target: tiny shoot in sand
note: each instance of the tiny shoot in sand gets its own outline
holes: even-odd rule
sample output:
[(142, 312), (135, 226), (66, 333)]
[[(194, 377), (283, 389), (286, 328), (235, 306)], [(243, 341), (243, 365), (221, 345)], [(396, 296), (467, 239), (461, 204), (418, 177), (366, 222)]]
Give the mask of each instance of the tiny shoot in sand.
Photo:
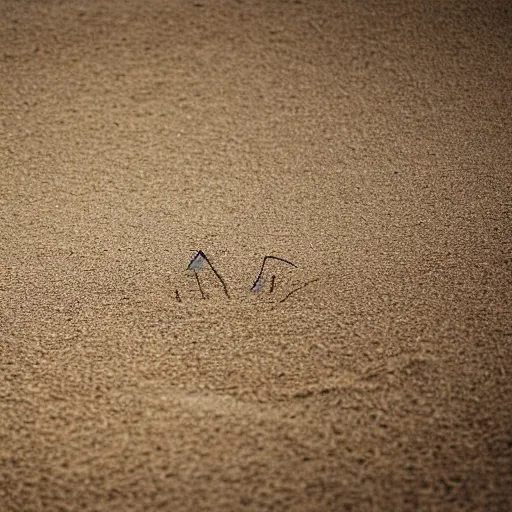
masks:
[[(196, 250), (186, 269), (186, 272), (192, 272), (202, 299), (205, 300), (208, 296), (203, 287), (200, 276), (200, 273), (205, 271), (206, 267), (209, 267), (215, 277), (221, 284), (226, 297), (230, 298), (230, 294), (227, 286), (223, 278), (203, 251)], [(256, 294), (261, 294), (266, 288), (271, 295), (275, 292), (277, 280), (276, 274), (272, 273), (268, 268), (268, 262), (273, 261), (298, 269), (297, 265), (291, 261), (281, 257), (270, 255), (266, 255), (263, 259), (259, 272), (254, 282), (251, 287), (251, 291)], [(289, 297), (310, 284), (319, 280), (316, 278), (292, 289), (285, 297), (281, 298), (280, 303), (285, 302)], [(175, 298), (177, 302), (183, 302), (182, 298), (178, 289), (175, 289)], [(275, 269), (275, 265), (271, 265)]]
[(222, 285), (225, 294), (228, 298), (230, 297), (227, 286), (223, 278), (215, 268), (206, 255), (203, 251), (199, 250), (194, 255), (186, 269), (188, 271), (193, 271), (202, 299), (206, 299), (206, 296), (202, 287), (201, 282), (199, 278), (199, 272), (207, 266), (211, 269), (216, 277)]
[[(263, 258), (263, 261), (259, 273), (251, 288), (254, 293), (260, 293), (263, 289), (265, 284), (265, 280), (264, 273), (266, 263), (270, 260), (276, 260), (282, 262), (295, 268), (298, 268), (296, 264), (286, 259), (276, 256), (268, 255)], [(272, 275), (270, 282), (270, 293), (273, 293), (275, 289), (276, 276)]]

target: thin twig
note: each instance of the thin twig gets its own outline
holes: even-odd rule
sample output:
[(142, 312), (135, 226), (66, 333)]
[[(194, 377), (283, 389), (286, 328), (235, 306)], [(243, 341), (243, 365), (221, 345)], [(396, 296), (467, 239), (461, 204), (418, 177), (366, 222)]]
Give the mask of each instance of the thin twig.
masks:
[(296, 265), (290, 261), (280, 257), (268, 255), (263, 258), (263, 260), (260, 271), (254, 283), (251, 288), (251, 290), (253, 290), (257, 284), (263, 273), (266, 262), (269, 259), (274, 259), (280, 261), (281, 261), (294, 267), (297, 268), (297, 265)]
[(230, 297), (227, 286), (224, 280), (220, 274), (217, 271), (209, 260), (205, 256), (205, 259), (212, 270), (221, 283), (223, 287), (225, 294), (229, 299)]
[(175, 296), (177, 301), (181, 303), (182, 301), (181, 297), (177, 288), (175, 291)]
[(206, 297), (201, 286), (198, 274), (196, 270), (194, 270), (194, 274), (200, 291), (202, 298), (202, 299), (206, 299)]
[(275, 284), (276, 276), (274, 275), (273, 274), (271, 280), (270, 293), (273, 293), (275, 289)]
[[(195, 261), (200, 257), (204, 259), (207, 263), (217, 278), (221, 283), (223, 287), (225, 293), (228, 298), (230, 297), (227, 286), (223, 278), (215, 268), (206, 255), (203, 251), (199, 250), (188, 265), (187, 270), (191, 270)], [(198, 273), (194, 268), (194, 272)], [(197, 274), (196, 277), (198, 280)]]
[(278, 302), (282, 303), (288, 299), (291, 295), (300, 290), (304, 288), (310, 284), (319, 280), (320, 279), (316, 278), (312, 280), (307, 282), (299, 287), (296, 288), (290, 292), (282, 299)]

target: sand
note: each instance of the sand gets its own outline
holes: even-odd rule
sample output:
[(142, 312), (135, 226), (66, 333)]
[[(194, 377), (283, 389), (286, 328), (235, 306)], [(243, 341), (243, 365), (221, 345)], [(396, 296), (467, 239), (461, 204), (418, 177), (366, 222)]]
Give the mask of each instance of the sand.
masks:
[[(507, 1), (464, 2), (250, 1), (93, 0), (1, 1), (0, 8), (0, 511), (364, 511), (431, 510), (506, 511), (512, 509), (512, 148), (512, 11)], [(204, 299), (188, 263), (200, 249), (226, 284), (226, 291), (207, 263), (196, 269)], [(257, 291), (251, 291), (266, 254), (291, 261), (267, 260)]]

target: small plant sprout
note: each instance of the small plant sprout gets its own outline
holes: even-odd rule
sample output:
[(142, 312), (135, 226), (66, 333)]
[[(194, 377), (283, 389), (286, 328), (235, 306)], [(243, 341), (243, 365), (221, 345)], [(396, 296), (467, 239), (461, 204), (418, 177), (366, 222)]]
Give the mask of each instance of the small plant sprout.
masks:
[[(200, 278), (200, 273), (205, 271), (208, 266), (215, 277), (221, 284), (226, 297), (230, 298), (228, 288), (223, 278), (202, 250), (195, 251), (185, 271), (193, 273), (201, 298), (204, 300), (208, 298)], [(299, 267), (293, 262), (281, 257), (270, 255), (266, 255), (263, 259), (259, 272), (251, 288), (252, 293), (261, 294), (266, 288), (269, 294), (275, 294), (277, 278), (275, 273), (271, 273), (266, 266), (270, 260), (295, 268)], [(283, 303), (296, 293), (314, 282), (318, 281), (318, 279), (313, 279), (294, 288), (278, 301)], [(183, 300), (178, 289), (175, 289), (175, 298), (180, 304)], [(271, 265), (271, 268), (276, 265)]]
[[(290, 261), (280, 257), (268, 255), (263, 258), (263, 261), (259, 273), (251, 288), (251, 291), (258, 293), (262, 291), (264, 286), (264, 280), (263, 273), (264, 275), (265, 266), (268, 260), (276, 260), (282, 262), (295, 268), (299, 268), (295, 264)], [(274, 293), (276, 277), (274, 274), (271, 279), (270, 293)]]
[(226, 283), (222, 277), (211, 263), (206, 255), (203, 251), (199, 250), (195, 254), (187, 267), (186, 271), (192, 270), (195, 276), (199, 290), (203, 299), (206, 299), (206, 296), (202, 288), (198, 273), (200, 271), (206, 266), (209, 266), (218, 280), (219, 280), (222, 285), (225, 295), (229, 298), (229, 294)]

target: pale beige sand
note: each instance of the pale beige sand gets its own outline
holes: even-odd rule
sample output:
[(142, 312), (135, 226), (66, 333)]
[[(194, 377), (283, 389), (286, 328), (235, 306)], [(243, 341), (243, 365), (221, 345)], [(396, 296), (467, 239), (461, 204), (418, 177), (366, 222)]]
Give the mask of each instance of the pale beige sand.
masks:
[[(169, 0), (1, 1), (0, 8), (0, 511), (218, 511), (467, 510), (504, 511), (512, 509), (512, 290), (511, 195), (512, 129), (512, 11), (508, 1), (421, 2)], [(194, 249), (203, 249), (229, 286), (230, 300), (206, 269), (200, 273), (207, 300), (201, 300), (193, 277), (184, 272)], [(276, 289), (256, 296), (249, 291), (266, 253), (293, 260), (298, 269), (270, 261), (266, 281), (276, 274)]]

